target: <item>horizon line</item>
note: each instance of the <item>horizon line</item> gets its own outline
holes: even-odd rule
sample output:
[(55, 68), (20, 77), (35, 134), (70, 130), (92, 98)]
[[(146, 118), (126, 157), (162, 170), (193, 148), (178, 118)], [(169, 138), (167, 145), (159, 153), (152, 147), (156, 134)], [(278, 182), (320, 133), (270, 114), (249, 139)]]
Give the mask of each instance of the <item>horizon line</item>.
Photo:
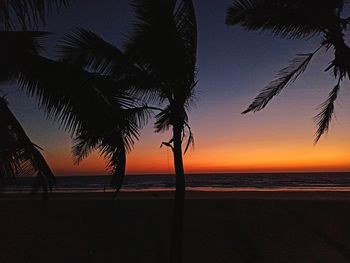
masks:
[[(350, 173), (350, 170), (340, 170), (336, 171), (256, 171), (248, 172), (250, 171), (236, 172), (238, 171), (232, 172), (211, 172), (213, 171), (205, 172), (190, 172), (184, 174), (186, 175), (198, 175), (223, 174), (276, 174), (300, 174), (305, 173), (303, 174), (328, 173)], [(149, 172), (137, 173), (131, 172), (133, 173), (126, 173), (126, 176), (148, 176), (152, 175), (161, 176), (175, 176), (175, 173), (157, 172), (153, 172), (155, 173)], [(73, 173), (65, 174), (59, 174), (55, 175), (56, 177), (73, 176), (87, 176), (85, 177), (94, 176), (112, 176), (112, 174), (94, 173), (79, 174), (79, 173), (73, 174), (75, 173)], [(30, 177), (32, 176), (27, 176)]]

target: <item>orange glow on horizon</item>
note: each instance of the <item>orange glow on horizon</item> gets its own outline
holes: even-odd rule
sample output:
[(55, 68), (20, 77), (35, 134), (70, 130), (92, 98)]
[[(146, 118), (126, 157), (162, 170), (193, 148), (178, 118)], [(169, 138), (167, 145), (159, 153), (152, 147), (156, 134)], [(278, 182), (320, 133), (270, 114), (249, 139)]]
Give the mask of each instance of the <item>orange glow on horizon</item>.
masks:
[[(277, 148), (261, 150), (258, 146), (254, 149), (246, 145), (246, 151), (237, 151), (218, 147), (214, 148), (209, 148), (203, 147), (194, 151), (190, 152), (184, 156), (185, 171), (188, 173), (219, 173), (242, 172), (310, 172), (343, 171), (350, 171), (350, 163), (347, 150), (339, 151), (330, 151), (327, 147), (321, 151), (315, 147), (305, 147), (304, 149), (297, 146), (288, 145), (282, 149)], [(136, 150), (129, 155), (127, 161), (127, 173), (132, 174), (173, 174), (174, 172), (172, 155), (170, 150), (165, 150), (157, 148)], [(79, 166), (74, 165), (71, 157), (64, 155), (60, 158), (56, 156), (53, 161), (49, 159), (55, 173), (59, 175), (81, 175), (104, 174), (108, 173), (105, 166), (105, 161), (96, 153), (83, 161)]]
[[(312, 109), (299, 108), (292, 112), (290, 119), (285, 119), (284, 115), (274, 111), (263, 114), (244, 116), (238, 115), (215, 117), (220, 113), (212, 112), (203, 120), (201, 116), (193, 116), (196, 121), (192, 126), (195, 135), (196, 145), (195, 150), (190, 150), (184, 157), (185, 172), (189, 173), (242, 172), (305, 172), (350, 171), (350, 141), (349, 137), (350, 123), (347, 119), (350, 110), (338, 111), (337, 117), (342, 121), (336, 124), (336, 129), (331, 129), (329, 133), (322, 138), (317, 145), (313, 144), (314, 125), (312, 121)], [(151, 126), (144, 128), (139, 142), (135, 143), (135, 149), (127, 156), (127, 174), (170, 174), (174, 174), (172, 154), (171, 150), (165, 147), (159, 148), (160, 142), (169, 140), (171, 133), (155, 134)], [(49, 163), (57, 175), (77, 175), (104, 174), (108, 173), (105, 162), (97, 153), (92, 154), (78, 166), (74, 166), (70, 152), (70, 142), (57, 141), (50, 151), (43, 152)], [(217, 111), (226, 113), (239, 112), (239, 109), (223, 108), (218, 108)], [(227, 121), (235, 118), (235, 122)], [(305, 112), (311, 113), (305, 116)], [(208, 119), (212, 123), (207, 123)]]

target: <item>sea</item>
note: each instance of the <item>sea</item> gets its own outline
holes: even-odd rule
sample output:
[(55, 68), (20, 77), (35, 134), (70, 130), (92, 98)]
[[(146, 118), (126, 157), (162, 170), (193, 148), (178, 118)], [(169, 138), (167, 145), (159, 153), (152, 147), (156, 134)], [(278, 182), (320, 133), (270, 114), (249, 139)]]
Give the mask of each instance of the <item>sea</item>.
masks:
[[(350, 191), (350, 172), (320, 172), (316, 173), (228, 173), (190, 174), (186, 175), (186, 189), (196, 191)], [(56, 185), (52, 191), (59, 193), (98, 192), (109, 192), (116, 191), (110, 186), (111, 176), (105, 175), (96, 175), (92, 176), (56, 176)], [(156, 174), (158, 175), (126, 175), (124, 181), (122, 191), (173, 191), (175, 188), (175, 175)], [(31, 192), (33, 189), (33, 178), (18, 178), (16, 183), (9, 186), (2, 192), (9, 193), (18, 193)]]

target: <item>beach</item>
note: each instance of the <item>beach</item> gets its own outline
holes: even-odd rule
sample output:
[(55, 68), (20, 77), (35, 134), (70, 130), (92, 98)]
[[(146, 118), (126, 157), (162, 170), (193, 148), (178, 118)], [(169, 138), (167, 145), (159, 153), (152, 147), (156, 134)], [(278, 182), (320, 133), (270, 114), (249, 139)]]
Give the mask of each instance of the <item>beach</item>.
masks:
[[(183, 254), (184, 262), (336, 262), (350, 262), (350, 192), (271, 192), (267, 191), (253, 192), (207, 192), (189, 191), (185, 206), (184, 247)], [(43, 202), (41, 196), (28, 197), (22, 194), (9, 194), (0, 196), (0, 262), (163, 262), (167, 261), (171, 224), (173, 200), (171, 191), (156, 192), (152, 191), (138, 191), (134, 192), (121, 192), (117, 199), (113, 201), (111, 193), (59, 194), (51, 194), (48, 202)]]

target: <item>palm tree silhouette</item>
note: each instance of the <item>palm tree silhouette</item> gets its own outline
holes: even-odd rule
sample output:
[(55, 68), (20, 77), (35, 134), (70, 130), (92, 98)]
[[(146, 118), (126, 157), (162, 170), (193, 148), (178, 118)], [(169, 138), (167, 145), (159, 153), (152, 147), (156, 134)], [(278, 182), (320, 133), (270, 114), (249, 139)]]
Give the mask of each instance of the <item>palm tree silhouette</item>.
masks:
[(278, 73), (277, 78), (272, 81), (260, 92), (249, 106), (243, 113), (254, 112), (261, 110), (268, 104), (273, 97), (277, 95), (287, 86), (295, 81), (299, 75), (303, 73), (316, 53), (323, 49), (327, 51), (332, 50), (335, 54), (325, 71), (333, 70), (336, 83), (325, 102), (320, 105), (321, 111), (315, 118), (318, 128), (315, 134), (315, 142), (317, 142), (323, 134), (327, 132), (334, 112), (334, 103), (337, 98), (340, 88), (341, 83), (346, 77), (350, 78), (350, 49), (346, 43), (344, 37), (345, 32), (350, 21), (350, 17), (343, 18), (342, 16), (346, 2), (345, 0), (323, 1), (311, 0), (306, 1), (300, 0), (283, 0), (279, 1), (267, 0), (235, 0), (227, 10), (226, 23), (228, 26), (238, 25), (247, 30), (270, 30), (276, 36), (288, 38), (310, 38), (315, 36), (322, 35), (323, 37), (319, 47), (312, 52), (307, 54), (299, 54), (291, 61), (289, 65)]
[[(0, 68), (0, 83), (12, 80), (18, 78), (18, 73), (17, 66), (20, 61), (29, 54), (37, 54), (41, 47), (38, 38), (42, 37), (46, 33), (40, 32), (27, 31), (28, 28), (36, 27), (40, 24), (45, 24), (46, 15), (55, 7), (68, 6), (68, 0), (14, 0), (10, 1), (0, 0), (0, 25), (2, 29), (0, 32), (1, 39), (0, 48), (0, 53), (2, 60)], [(18, 121), (8, 107), (8, 103), (4, 97), (0, 97), (0, 114), (1, 118), (0, 127), (1, 138), (0, 155), (0, 188), (6, 186), (9, 181), (13, 181), (15, 176), (23, 174), (37, 174), (36, 184), (41, 185), (45, 193), (54, 186), (54, 178), (53, 174), (39, 150), (43, 150), (31, 141)], [(19, 27), (22, 31), (8, 31), (14, 30)]]
[[(15, 60), (9, 60), (6, 68), (11, 68), (6, 73), (19, 80), (19, 84), (31, 96), (35, 97), (48, 116), (62, 123), (63, 127), (71, 133), (75, 142), (73, 152), (77, 164), (94, 149), (98, 149), (108, 162), (108, 166), (112, 168), (114, 176), (113, 183), (119, 191), (125, 172), (126, 153), (138, 137), (138, 132), (148, 119), (150, 111), (157, 110), (155, 129), (157, 133), (172, 128), (172, 139), (162, 144), (170, 147), (173, 151), (176, 180), (176, 189), (171, 243), (170, 262), (182, 262), (182, 238), (185, 186), (184, 170), (182, 156), (194, 142), (192, 133), (189, 125), (187, 112), (193, 99), (196, 85), (196, 72), (197, 26), (192, 0), (136, 0), (132, 2), (137, 18), (133, 31), (128, 38), (122, 49), (113, 46), (92, 32), (84, 29), (80, 29), (64, 38), (60, 45), (60, 61), (54, 61), (46, 58), (35, 52), (26, 52)], [(183, 150), (182, 145), (185, 139), (188, 139)]]
[[(107, 42), (92, 32), (84, 29), (80, 29), (73, 33), (66, 36), (62, 41), (60, 46), (61, 58), (63, 62), (75, 67), (86, 70), (102, 79), (110, 80), (114, 84), (114, 89), (127, 91), (131, 97), (138, 99), (144, 109), (157, 110), (155, 128), (156, 133), (172, 128), (172, 138), (168, 141), (161, 144), (171, 148), (173, 152), (176, 177), (176, 188), (170, 257), (170, 262), (182, 262), (182, 236), (185, 189), (185, 179), (182, 155), (194, 141), (188, 121), (188, 110), (194, 97), (196, 84), (196, 66), (197, 32), (196, 18), (192, 1), (188, 0), (134, 0), (132, 3), (137, 17), (133, 32), (128, 36), (124, 46), (120, 49)], [(184, 151), (182, 145), (187, 138)]]

